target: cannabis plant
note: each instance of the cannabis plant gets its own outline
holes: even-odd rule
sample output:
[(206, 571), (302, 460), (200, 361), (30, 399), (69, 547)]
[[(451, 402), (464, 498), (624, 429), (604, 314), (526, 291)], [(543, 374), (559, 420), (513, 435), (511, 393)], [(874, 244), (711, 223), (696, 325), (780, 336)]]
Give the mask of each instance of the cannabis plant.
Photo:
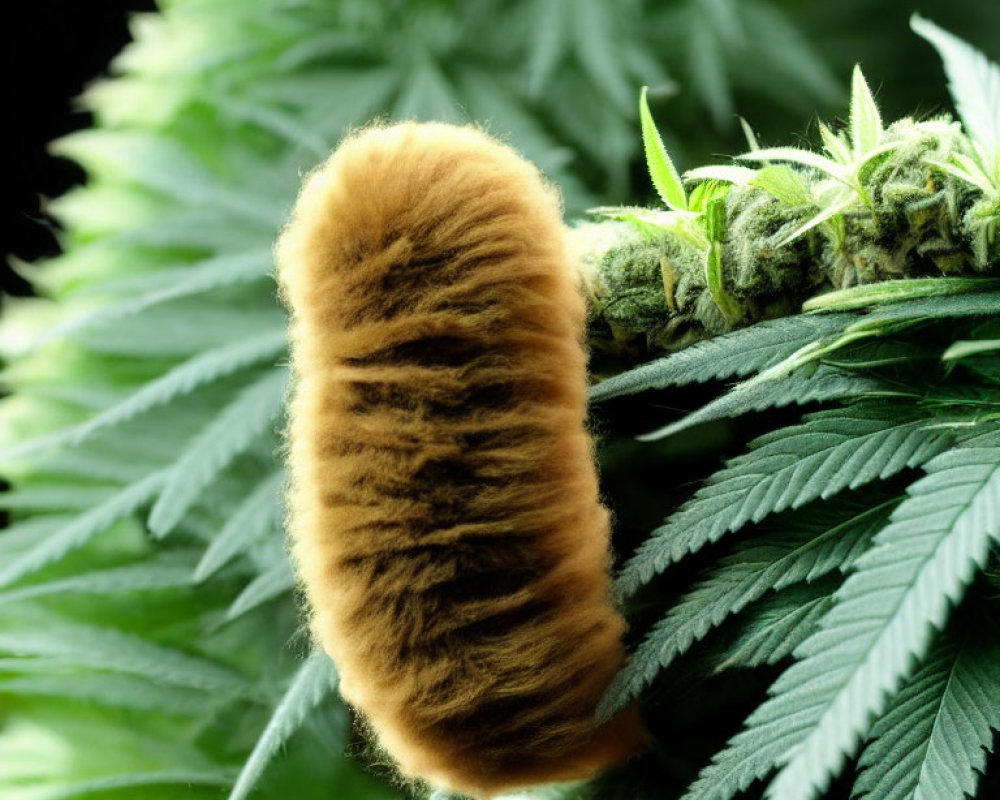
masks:
[[(641, 437), (655, 443), (704, 423), (795, 403), (809, 408), (803, 416), (786, 414), (712, 475), (644, 540), (620, 572), (618, 585), (646, 630), (604, 701), (606, 715), (641, 696), (663, 749), (652, 756), (669, 775), (670, 722), (681, 686), (693, 694), (691, 668), (716, 676), (776, 665), (766, 696), (748, 679), (747, 716), (741, 729), (702, 768), (682, 793), (685, 800), (722, 800), (762, 786), (768, 800), (806, 800), (823, 796), (835, 775), (843, 778), (831, 795), (874, 798), (960, 798), (974, 794), (1000, 722), (1000, 658), (995, 555), (1000, 538), (1000, 283), (1000, 204), (1000, 67), (926, 19), (913, 17), (912, 27), (941, 53), (961, 119), (905, 120), (885, 126), (860, 70), (855, 71), (848, 125), (839, 133), (820, 125), (824, 154), (794, 148), (752, 148), (736, 165), (705, 167), (687, 173), (699, 185), (690, 195), (662, 146), (645, 104), (641, 112), (651, 176), (669, 210), (613, 209), (602, 212), (629, 220), (639, 233), (624, 233), (597, 261), (598, 300), (618, 308), (597, 307), (619, 336), (642, 336), (644, 347), (677, 348), (680, 333), (708, 338), (600, 383), (591, 392), (595, 402), (699, 382), (741, 380), (692, 412)], [(692, 563), (696, 577), (677, 590), (678, 565)], [(803, 314), (775, 317), (787, 302), (804, 300)], [(648, 263), (655, 277), (636, 281)]]
[[(12, 485), (1, 503), (12, 523), (0, 536), (0, 795), (7, 799), (74, 797), (278, 797), (389, 797), (398, 792), (360, 768), (364, 739), (335, 695), (329, 662), (309, 652), (280, 531), (282, 470), (278, 451), (285, 383), (286, 319), (275, 298), (270, 250), (304, 172), (319, 162), (348, 129), (378, 116), (475, 120), (512, 141), (562, 186), (570, 210), (629, 195), (636, 86), (648, 81), (669, 97), (674, 70), (689, 71), (688, 50), (673, 46), (696, 34), (715, 70), (705, 102), (723, 125), (739, 74), (737, 56), (754, 57), (798, 86), (799, 109), (837, 94), (829, 72), (769, 4), (691, 1), (647, 8), (642, 2), (540, 0), (412, 3), (357, 0), (173, 0), (133, 23), (136, 42), (115, 61), (115, 78), (94, 84), (82, 99), (95, 113), (96, 127), (59, 141), (54, 148), (87, 168), (89, 183), (50, 206), (64, 226), (64, 255), (40, 266), (22, 265), (40, 297), (7, 306), (0, 339), (5, 366), (0, 442), (3, 477)], [(771, 53), (752, 32), (774, 25), (788, 46)]]
[[(623, 568), (620, 581), (641, 645), (606, 700), (607, 711), (640, 694), (656, 742), (650, 755), (600, 785), (559, 790), (565, 795), (678, 796), (732, 728), (732, 715), (760, 703), (770, 664), (791, 665), (747, 726), (687, 790), (705, 797), (732, 796), (781, 765), (774, 796), (796, 797), (856, 756), (857, 790), (873, 797), (955, 797), (972, 790), (996, 721), (991, 543), (997, 534), (997, 286), (997, 80), (995, 68), (935, 28), (922, 27), (943, 51), (965, 126), (942, 119), (882, 124), (861, 76), (855, 76), (850, 130), (823, 130), (826, 155), (760, 150), (682, 182), (660, 143), (648, 108), (632, 109), (641, 82), (662, 100), (675, 79), (694, 79), (706, 113), (722, 127), (752, 77), (781, 76), (749, 87), (772, 101), (824, 103), (839, 94), (827, 71), (769, 4), (710, 0), (667, 3), (538, 0), (375, 4), (360, 0), (173, 0), (135, 24), (137, 42), (116, 61), (117, 76), (87, 91), (98, 125), (56, 145), (89, 169), (89, 185), (53, 204), (66, 229), (64, 255), (40, 267), (23, 266), (41, 297), (9, 307), (0, 334), (5, 366), (0, 451), (11, 526), (0, 535), (0, 795), (15, 800), (97, 797), (398, 797), (335, 691), (335, 675), (303, 631), (280, 528), (280, 460), (286, 321), (274, 297), (270, 249), (300, 179), (349, 128), (376, 116), (478, 120), (512, 141), (563, 187), (569, 213), (628, 198), (630, 161), (644, 139), (667, 210), (608, 210), (618, 218), (578, 228), (593, 309), (591, 339), (600, 375), (622, 372), (595, 387), (596, 413), (607, 429), (601, 460), (626, 550), (655, 510), (669, 511), (671, 472), (643, 470), (712, 446), (691, 440), (692, 426), (705, 421), (721, 451), (733, 450), (741, 429), (711, 423), (775, 405), (825, 402), (827, 407), (764, 434), (677, 510)], [(658, 417), (664, 386), (750, 377), (643, 445), (615, 439), (615, 433)], [(737, 686), (702, 674), (754, 667)], [(697, 139), (677, 121), (663, 136), (672, 146)], [(676, 355), (621, 372), (666, 350)], [(687, 587), (690, 562), (703, 575)]]

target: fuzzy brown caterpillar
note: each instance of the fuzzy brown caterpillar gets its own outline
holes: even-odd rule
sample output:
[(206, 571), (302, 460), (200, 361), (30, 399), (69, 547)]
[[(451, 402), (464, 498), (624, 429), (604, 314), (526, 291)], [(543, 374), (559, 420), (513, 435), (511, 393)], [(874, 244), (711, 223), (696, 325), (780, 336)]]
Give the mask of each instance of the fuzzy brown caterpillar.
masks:
[(289, 432), (289, 527), (293, 552), (312, 607), (314, 634), (339, 667), (342, 695), (364, 713), (403, 772), (449, 789), (483, 797), (537, 783), (584, 778), (638, 750), (645, 738), (635, 708), (600, 726), (594, 720), (596, 704), (623, 661), (623, 620), (610, 602), (608, 513), (599, 501), (591, 442), (585, 427), (586, 400), (585, 307), (567, 252), (558, 195), (521, 156), (474, 128), (412, 123), (367, 130), (346, 140), (308, 180), (277, 249), (280, 287), (292, 314), (293, 391)]

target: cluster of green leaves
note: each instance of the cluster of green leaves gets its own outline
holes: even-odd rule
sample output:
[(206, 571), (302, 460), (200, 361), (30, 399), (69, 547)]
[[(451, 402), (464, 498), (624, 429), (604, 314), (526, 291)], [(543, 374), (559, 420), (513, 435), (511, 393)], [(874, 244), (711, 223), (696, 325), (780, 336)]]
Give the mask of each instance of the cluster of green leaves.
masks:
[[(767, 800), (809, 800), (822, 796), (838, 774), (853, 783), (852, 797), (952, 799), (974, 795), (1000, 723), (1000, 610), (992, 561), (1000, 548), (1000, 282), (986, 277), (950, 277), (860, 286), (818, 297), (801, 313), (734, 331), (608, 379), (591, 390), (594, 402), (665, 387), (741, 378), (716, 398), (683, 418), (640, 438), (658, 440), (705, 422), (793, 404), (824, 407), (750, 441), (747, 452), (727, 462), (642, 543), (618, 575), (618, 587), (626, 597), (651, 593), (670, 568), (697, 553), (706, 566), (651, 627), (606, 695), (601, 712), (607, 716), (677, 675), (685, 658), (706, 662), (709, 673), (778, 665), (783, 669), (738, 732), (688, 786), (684, 800), (724, 800), (763, 785)], [(1000, 68), (927, 21), (916, 18), (913, 26), (939, 49), (974, 149), (939, 168), (970, 182), (994, 169), (1000, 118)], [(855, 74), (849, 137), (825, 133), (829, 158), (783, 148), (750, 154), (761, 160), (773, 157), (811, 166), (863, 203), (855, 167), (880, 149), (881, 122), (859, 72)], [(672, 209), (684, 201), (679, 177), (654, 161), (651, 171)], [(833, 219), (841, 210), (809, 220), (812, 228)]]
[[(279, 436), (286, 383), (284, 316), (274, 297), (270, 249), (295, 195), (300, 174), (321, 160), (346, 129), (378, 116), (476, 120), (509, 139), (563, 187), (569, 211), (627, 194), (630, 163), (638, 148), (632, 98), (640, 81), (667, 92), (672, 76), (693, 81), (705, 110), (721, 125), (731, 113), (735, 88), (801, 108), (837, 95), (828, 73), (781, 16), (762, 1), (690, 0), (658, 4), (631, 0), (496, 0), (369, 3), (365, 0), (163, 0), (163, 13), (135, 20), (136, 42), (115, 62), (118, 75), (86, 92), (99, 126), (57, 144), (89, 170), (89, 185), (52, 205), (66, 227), (64, 256), (25, 270), (43, 298), (9, 306), (0, 332), (5, 398), (0, 409), (0, 468), (13, 488), (2, 497), (12, 525), (0, 535), (0, 794), (11, 800), (209, 797), (396, 797), (340, 753), (360, 747), (324, 656), (310, 655), (281, 535)], [(838, 314), (809, 316), (817, 374), (804, 392), (807, 362), (771, 379), (788, 400), (884, 391), (879, 377), (851, 375), (831, 361), (835, 320), (852, 347), (873, 338)], [(973, 330), (947, 352), (960, 367), (993, 363), (992, 340)], [(683, 200), (696, 213), (713, 200), (703, 191)], [(698, 121), (673, 127), (674, 137), (695, 139)], [(975, 160), (948, 164), (981, 181)], [(739, 355), (730, 374), (745, 374), (757, 363)], [(746, 392), (762, 408), (768, 391), (750, 387)], [(909, 461), (919, 464), (925, 452), (911, 442)], [(709, 252), (722, 232), (705, 227)], [(940, 684), (941, 660), (926, 685)]]
[(999, 123), (986, 109), (1000, 101), (1000, 71), (980, 53), (923, 18), (914, 15), (911, 26), (945, 56), (964, 126), (945, 115), (922, 120), (906, 117), (887, 126), (859, 67), (853, 71), (849, 119), (839, 133), (820, 121), (821, 153), (801, 147), (760, 147), (750, 126), (743, 123), (750, 150), (729, 163), (699, 167), (680, 174), (653, 121), (645, 91), (640, 95), (639, 112), (648, 170), (665, 208), (599, 207), (591, 211), (626, 223), (595, 258), (591, 286), (596, 314), (591, 337), (610, 346), (656, 353), (685, 347), (691, 340), (719, 334), (767, 318), (792, 313), (819, 292), (896, 279), (994, 272), (1000, 257), (1000, 205), (998, 201)]

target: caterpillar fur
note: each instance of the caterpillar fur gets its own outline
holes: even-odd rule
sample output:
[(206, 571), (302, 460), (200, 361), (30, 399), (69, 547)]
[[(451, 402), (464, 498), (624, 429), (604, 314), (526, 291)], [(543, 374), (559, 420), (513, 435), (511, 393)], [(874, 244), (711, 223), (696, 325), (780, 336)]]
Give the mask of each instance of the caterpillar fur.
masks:
[(288, 426), (288, 523), (292, 552), (312, 610), (311, 630), (339, 668), (342, 696), (364, 714), (403, 774), (479, 798), (538, 783), (583, 779), (641, 749), (646, 737), (634, 708), (601, 725), (595, 721), (596, 703), (623, 662), (623, 621), (610, 600), (609, 514), (599, 501), (592, 446), (586, 427), (585, 305), (568, 255), (558, 193), (517, 153), (473, 127), (408, 123), (365, 130), (348, 138), (307, 180), (276, 249), (280, 292), (291, 313), (293, 385)]

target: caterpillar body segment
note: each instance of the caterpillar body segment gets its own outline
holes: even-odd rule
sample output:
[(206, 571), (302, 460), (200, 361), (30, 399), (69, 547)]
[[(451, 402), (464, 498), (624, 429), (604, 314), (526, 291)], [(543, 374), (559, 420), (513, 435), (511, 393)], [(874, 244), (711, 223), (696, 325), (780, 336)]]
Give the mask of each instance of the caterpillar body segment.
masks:
[(634, 708), (600, 726), (594, 719), (597, 702), (623, 661), (623, 621), (610, 600), (609, 514), (601, 504), (586, 416), (585, 306), (567, 250), (558, 194), (518, 154), (474, 128), (413, 123), (373, 128), (348, 138), (307, 181), (277, 248), (280, 291), (292, 314), (293, 393), (290, 403), (288, 525), (293, 555), (309, 599), (314, 635), (339, 666), (342, 695), (362, 712), (405, 774), (480, 798), (536, 783), (584, 778), (640, 749), (646, 739)]

